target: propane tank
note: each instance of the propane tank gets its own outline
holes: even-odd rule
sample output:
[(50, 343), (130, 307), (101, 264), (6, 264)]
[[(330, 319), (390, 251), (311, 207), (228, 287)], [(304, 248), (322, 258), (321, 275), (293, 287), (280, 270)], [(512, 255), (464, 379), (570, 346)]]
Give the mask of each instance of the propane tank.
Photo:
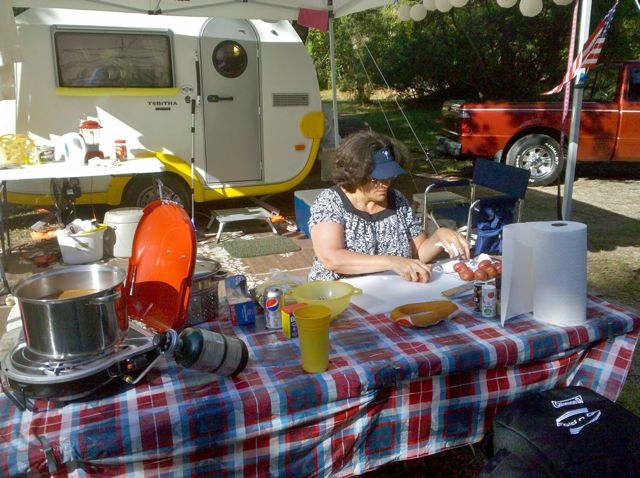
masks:
[(177, 363), (184, 367), (216, 373), (226, 376), (234, 376), (241, 372), (246, 367), (248, 360), (248, 351), (245, 343), (237, 338), (198, 328), (186, 328), (179, 334), (174, 352), (174, 357)]

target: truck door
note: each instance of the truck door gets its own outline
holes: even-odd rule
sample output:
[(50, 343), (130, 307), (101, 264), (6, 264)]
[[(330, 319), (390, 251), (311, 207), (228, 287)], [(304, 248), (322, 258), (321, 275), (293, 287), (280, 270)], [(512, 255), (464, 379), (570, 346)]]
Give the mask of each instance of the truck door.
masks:
[(257, 35), (249, 22), (233, 19), (211, 19), (205, 26), (201, 37), (200, 58), (201, 62), (204, 142), (207, 174), (222, 183), (252, 181), (262, 180), (262, 150), (258, 56), (258, 46)]
[(620, 124), (618, 134), (618, 142), (614, 159), (620, 161), (637, 161), (639, 157), (640, 145), (640, 66), (632, 66), (627, 69), (624, 83), (626, 87), (622, 91), (622, 99), (620, 102)]
[(588, 73), (584, 91), (580, 128), (578, 159), (602, 161), (609, 161), (613, 155), (618, 127), (619, 115), (617, 97), (620, 71), (618, 67), (603, 66)]

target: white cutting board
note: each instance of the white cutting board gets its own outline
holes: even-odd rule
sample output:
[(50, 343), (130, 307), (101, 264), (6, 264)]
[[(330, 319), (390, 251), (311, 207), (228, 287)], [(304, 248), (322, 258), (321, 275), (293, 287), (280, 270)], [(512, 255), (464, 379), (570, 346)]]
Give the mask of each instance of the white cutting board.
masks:
[(466, 283), (459, 278), (457, 273), (445, 273), (434, 269), (431, 282), (425, 283), (408, 282), (395, 273), (387, 272), (356, 277), (341, 280), (363, 290), (361, 294), (352, 296), (350, 302), (366, 310), (370, 314), (388, 313), (397, 306), (419, 302), (438, 300), (448, 300), (441, 292), (451, 288), (459, 286)]

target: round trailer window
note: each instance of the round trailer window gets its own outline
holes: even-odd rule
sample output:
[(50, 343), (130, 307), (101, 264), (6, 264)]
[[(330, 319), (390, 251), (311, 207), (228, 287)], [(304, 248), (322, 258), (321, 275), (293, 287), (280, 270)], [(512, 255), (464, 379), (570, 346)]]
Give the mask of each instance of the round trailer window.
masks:
[(235, 78), (240, 76), (246, 69), (248, 60), (245, 49), (238, 43), (230, 40), (226, 40), (217, 45), (212, 54), (212, 61), (215, 68), (222, 76), (229, 78)]

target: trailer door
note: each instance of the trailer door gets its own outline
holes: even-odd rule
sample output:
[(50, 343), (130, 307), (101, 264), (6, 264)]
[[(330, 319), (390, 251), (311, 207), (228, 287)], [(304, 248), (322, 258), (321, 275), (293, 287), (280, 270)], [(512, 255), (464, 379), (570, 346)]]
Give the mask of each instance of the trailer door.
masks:
[(251, 24), (247, 21), (234, 19), (211, 19), (204, 27), (201, 39), (201, 66), (205, 156), (208, 176), (222, 183), (260, 181), (262, 177), (262, 150), (259, 77), (257, 36)]

